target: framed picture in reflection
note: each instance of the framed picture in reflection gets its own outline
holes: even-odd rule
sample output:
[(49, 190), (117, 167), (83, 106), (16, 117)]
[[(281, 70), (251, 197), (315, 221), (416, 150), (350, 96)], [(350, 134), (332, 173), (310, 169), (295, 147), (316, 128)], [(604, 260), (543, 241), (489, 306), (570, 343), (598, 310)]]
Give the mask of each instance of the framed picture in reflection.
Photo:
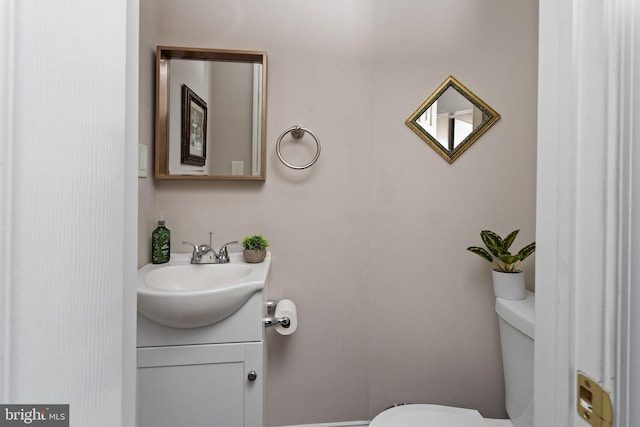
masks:
[(204, 166), (206, 161), (207, 114), (207, 103), (185, 84), (182, 84), (182, 120), (181, 143), (181, 163), (189, 165)]

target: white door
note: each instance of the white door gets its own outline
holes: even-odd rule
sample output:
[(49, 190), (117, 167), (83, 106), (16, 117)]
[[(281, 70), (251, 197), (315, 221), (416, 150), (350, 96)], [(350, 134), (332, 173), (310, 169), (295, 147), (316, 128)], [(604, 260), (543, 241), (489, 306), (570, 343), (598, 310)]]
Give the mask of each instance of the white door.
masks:
[[(632, 171), (640, 169), (640, 160), (632, 148), (636, 132), (640, 105), (640, 91), (634, 87), (634, 57), (640, 57), (638, 43), (633, 44), (634, 32), (640, 30), (637, 6), (631, 1), (574, 0), (568, 1), (540, 0), (537, 226), (536, 291), (535, 426), (587, 426), (586, 416), (593, 396), (582, 395), (583, 404), (578, 411), (578, 373), (583, 372), (602, 388), (612, 402), (614, 427), (638, 425), (634, 420), (632, 398), (637, 397), (638, 383), (636, 371), (638, 340), (632, 327), (638, 300), (632, 285), (637, 273), (630, 271), (634, 256), (638, 258), (639, 220), (634, 218), (640, 198)], [(591, 411), (591, 421), (600, 417)]]
[(138, 73), (138, 0), (106, 0), (89, 2), (82, 0), (1, 0), (0, 11), (0, 404), (69, 404), (71, 425), (133, 427), (135, 414), (135, 294), (136, 270), (137, 196), (136, 170)]

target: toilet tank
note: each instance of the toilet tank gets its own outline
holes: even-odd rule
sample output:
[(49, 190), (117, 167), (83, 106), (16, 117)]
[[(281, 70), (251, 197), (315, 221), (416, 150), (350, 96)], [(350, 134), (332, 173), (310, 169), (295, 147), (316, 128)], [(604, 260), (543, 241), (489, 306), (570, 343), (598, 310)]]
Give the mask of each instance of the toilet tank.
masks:
[(525, 300), (508, 300), (496, 298), (495, 310), (499, 317), (499, 324), (505, 384), (505, 400), (507, 413), (516, 427), (533, 427), (533, 391), (534, 357), (534, 331), (535, 297), (532, 292), (528, 292)]

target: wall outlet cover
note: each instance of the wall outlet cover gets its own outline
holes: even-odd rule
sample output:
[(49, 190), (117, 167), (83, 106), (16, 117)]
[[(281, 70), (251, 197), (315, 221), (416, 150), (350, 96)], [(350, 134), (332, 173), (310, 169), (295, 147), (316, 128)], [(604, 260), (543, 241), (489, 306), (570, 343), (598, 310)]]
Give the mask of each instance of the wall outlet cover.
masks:
[(244, 161), (232, 161), (231, 164), (231, 174), (235, 176), (240, 175), (244, 175)]

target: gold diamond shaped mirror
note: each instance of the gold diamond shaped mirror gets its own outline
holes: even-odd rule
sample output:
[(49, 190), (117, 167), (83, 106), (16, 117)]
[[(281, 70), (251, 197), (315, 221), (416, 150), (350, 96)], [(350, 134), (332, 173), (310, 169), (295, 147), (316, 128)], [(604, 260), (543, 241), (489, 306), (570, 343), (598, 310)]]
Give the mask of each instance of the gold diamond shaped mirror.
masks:
[(408, 126), (426, 142), (442, 157), (451, 164), (500, 118), (499, 114), (480, 99), (451, 75), (440, 86), (405, 122)]

